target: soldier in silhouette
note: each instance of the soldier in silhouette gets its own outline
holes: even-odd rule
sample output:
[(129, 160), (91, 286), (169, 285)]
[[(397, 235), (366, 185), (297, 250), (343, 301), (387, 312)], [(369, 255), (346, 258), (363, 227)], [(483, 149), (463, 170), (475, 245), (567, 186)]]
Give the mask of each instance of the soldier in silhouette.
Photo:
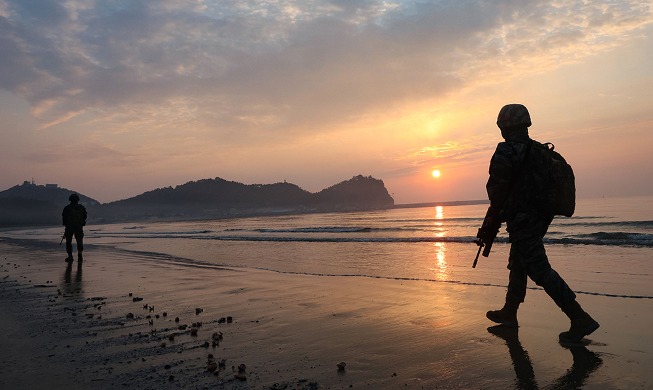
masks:
[[(530, 153), (535, 142), (529, 137), (528, 127), (532, 125), (530, 115), (526, 107), (520, 104), (508, 104), (501, 109), (498, 116), (497, 123), (505, 142), (499, 143), (490, 163), (489, 172), (490, 176), (486, 186), (491, 205), (487, 216), (498, 222), (497, 226), (506, 221), (511, 246), (508, 259), (509, 281), (504, 305), (501, 309), (488, 311), (486, 315), (490, 320), (508, 327), (518, 327), (517, 312), (526, 295), (527, 277), (529, 277), (546, 292), (569, 318), (571, 323), (569, 331), (559, 333), (560, 342), (576, 343), (599, 328), (599, 324), (577, 302), (575, 294), (564, 280), (550, 265), (543, 243), (543, 238), (547, 231), (553, 217), (543, 206), (538, 196), (546, 191), (548, 185), (545, 168), (539, 166), (543, 161), (534, 157), (535, 152)], [(495, 225), (494, 221), (489, 225)]]
[(79, 203), (80, 197), (74, 193), (69, 196), (70, 204), (64, 207), (62, 214), (63, 225), (65, 226), (64, 236), (66, 241), (66, 250), (68, 255), (65, 261), (70, 262), (74, 261), (72, 254), (72, 238), (75, 237), (78, 254), (78, 260), (80, 263), (83, 259), (82, 253), (83, 251), (83, 236), (84, 238), (83, 226), (85, 226), (87, 218), (87, 212), (84, 206)]

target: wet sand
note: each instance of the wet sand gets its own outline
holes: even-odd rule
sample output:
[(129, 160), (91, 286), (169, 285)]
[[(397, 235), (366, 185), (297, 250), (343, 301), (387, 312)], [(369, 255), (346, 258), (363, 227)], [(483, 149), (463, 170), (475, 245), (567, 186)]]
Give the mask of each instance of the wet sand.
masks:
[(157, 254), (121, 251), (106, 247), (88, 245), (84, 262), (66, 266), (62, 247), (33, 241), (0, 241), (0, 322), (4, 334), (0, 341), (0, 388), (53, 388), (108, 389), (112, 388), (339, 389), (455, 388), (476, 389), (536, 388), (653, 389), (653, 300), (581, 295), (579, 301), (601, 324), (601, 328), (589, 337), (585, 346), (563, 347), (557, 341), (558, 333), (569, 328), (566, 318), (541, 290), (531, 290), (520, 312), (520, 328), (516, 331), (493, 327), (483, 313), (500, 305), (505, 291), (498, 287), (406, 280), (296, 275), (249, 269), (225, 268)]

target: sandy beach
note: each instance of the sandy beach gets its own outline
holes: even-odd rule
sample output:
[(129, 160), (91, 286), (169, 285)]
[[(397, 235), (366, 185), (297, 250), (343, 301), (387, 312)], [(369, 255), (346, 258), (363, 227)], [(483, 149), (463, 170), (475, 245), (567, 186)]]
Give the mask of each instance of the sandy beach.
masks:
[(602, 325), (582, 346), (560, 346), (557, 334), (569, 327), (566, 317), (541, 290), (530, 290), (519, 315), (520, 327), (517, 332), (491, 326), (484, 313), (502, 303), (504, 291), (501, 287), (362, 277), (312, 276), (250, 269), (228, 268), (152, 253), (132, 252), (88, 244), (84, 262), (66, 265), (61, 247), (32, 241), (2, 239), (0, 243), (0, 309), (3, 333), (0, 343), (0, 389), (222, 388), (229, 389), (334, 389), (357, 388), (380, 389), (492, 389), (523, 388), (648, 389), (653, 387), (653, 302), (649, 299), (619, 299), (603, 296), (580, 295), (579, 300)]

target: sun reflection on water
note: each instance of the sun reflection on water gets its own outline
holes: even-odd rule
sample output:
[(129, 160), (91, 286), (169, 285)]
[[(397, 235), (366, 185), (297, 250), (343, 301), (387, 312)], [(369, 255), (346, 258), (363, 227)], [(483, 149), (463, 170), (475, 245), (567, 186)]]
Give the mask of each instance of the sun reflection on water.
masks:
[(444, 210), (443, 206), (436, 206), (435, 211), (436, 209), (436, 217), (435, 215), (436, 220), (442, 220), (444, 217)]
[[(446, 242), (435, 242), (434, 244), (436, 257), (434, 266), (432, 269), (435, 279), (444, 281), (449, 279), (448, 265), (446, 259)], [(435, 211), (435, 227), (443, 227), (444, 211), (444, 206), (436, 206)], [(441, 238), (445, 236), (445, 232), (440, 230), (435, 233), (436, 238)]]

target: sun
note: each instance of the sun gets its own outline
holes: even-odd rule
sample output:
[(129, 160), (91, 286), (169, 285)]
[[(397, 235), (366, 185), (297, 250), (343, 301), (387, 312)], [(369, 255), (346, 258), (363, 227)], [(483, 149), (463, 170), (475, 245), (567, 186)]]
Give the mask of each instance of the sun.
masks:
[(442, 175), (441, 174), (440, 170), (436, 169), (432, 171), (432, 175), (434, 178), (438, 178)]

